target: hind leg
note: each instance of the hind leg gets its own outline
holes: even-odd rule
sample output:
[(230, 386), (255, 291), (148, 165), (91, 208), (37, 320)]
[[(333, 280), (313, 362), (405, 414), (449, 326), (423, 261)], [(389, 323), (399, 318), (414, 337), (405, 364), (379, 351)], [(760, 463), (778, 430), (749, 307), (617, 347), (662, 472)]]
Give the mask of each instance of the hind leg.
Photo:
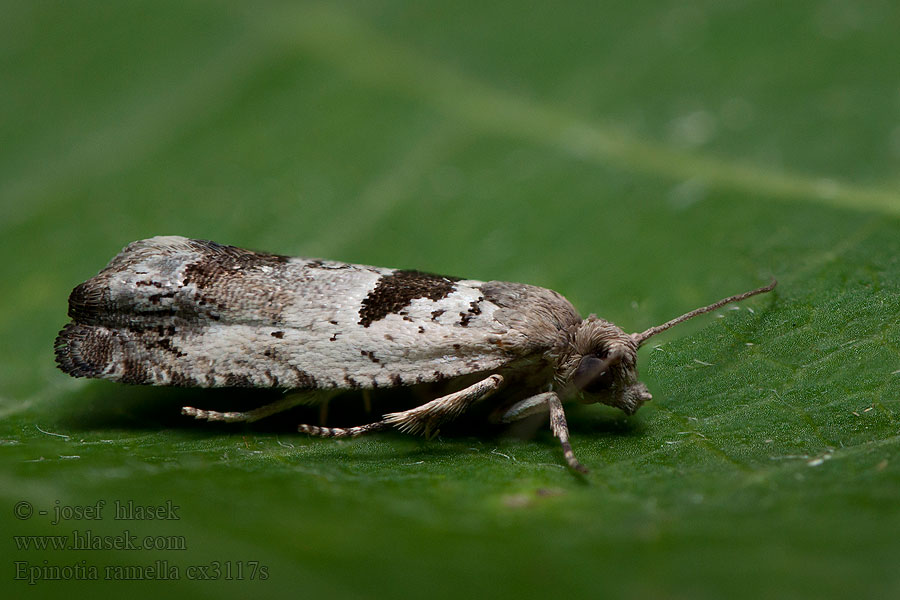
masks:
[(321, 437), (352, 437), (393, 427), (403, 432), (415, 434), (423, 433), (427, 436), (433, 436), (442, 424), (454, 420), (476, 402), (485, 398), (499, 388), (503, 381), (502, 375), (494, 374), (462, 390), (444, 396), (407, 411), (391, 413), (384, 416), (382, 420), (365, 425), (348, 428), (330, 428), (302, 424), (298, 426), (298, 431)]
[(288, 410), (296, 406), (304, 404), (326, 403), (333, 393), (318, 391), (304, 391), (288, 394), (274, 402), (246, 412), (222, 412), (205, 410), (187, 406), (182, 408), (182, 414), (200, 420), (205, 420), (209, 422), (253, 422), (280, 412)]

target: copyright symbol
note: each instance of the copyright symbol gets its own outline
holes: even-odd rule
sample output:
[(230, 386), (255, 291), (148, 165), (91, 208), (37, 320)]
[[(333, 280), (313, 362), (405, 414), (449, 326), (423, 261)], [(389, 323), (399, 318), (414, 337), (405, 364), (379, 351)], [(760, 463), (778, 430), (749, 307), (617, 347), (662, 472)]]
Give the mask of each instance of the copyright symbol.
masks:
[(14, 514), (18, 520), (27, 520), (32, 516), (34, 511), (33, 506), (29, 502), (25, 501), (21, 501), (16, 503), (14, 507)]

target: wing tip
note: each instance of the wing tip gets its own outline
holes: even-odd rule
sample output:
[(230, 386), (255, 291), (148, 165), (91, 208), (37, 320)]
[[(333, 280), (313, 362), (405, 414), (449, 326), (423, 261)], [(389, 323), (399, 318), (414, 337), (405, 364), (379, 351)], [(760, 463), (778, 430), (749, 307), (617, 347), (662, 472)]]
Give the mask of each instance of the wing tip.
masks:
[(84, 321), (91, 322), (98, 317), (109, 303), (109, 287), (98, 282), (96, 277), (79, 284), (73, 289), (68, 298), (68, 316), (76, 321)]
[(75, 323), (68, 323), (59, 333), (54, 344), (55, 360), (59, 369), (74, 377), (81, 377), (94, 378), (102, 377), (109, 364), (109, 358), (110, 337), (108, 331), (101, 328)]

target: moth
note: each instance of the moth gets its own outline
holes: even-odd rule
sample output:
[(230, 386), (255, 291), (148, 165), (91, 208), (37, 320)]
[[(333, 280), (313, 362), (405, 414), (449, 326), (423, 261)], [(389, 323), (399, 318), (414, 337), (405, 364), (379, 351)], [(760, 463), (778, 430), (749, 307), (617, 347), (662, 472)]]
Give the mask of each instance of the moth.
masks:
[(95, 276), (75, 288), (68, 299), (68, 315), (73, 320), (62, 329), (54, 345), (58, 368), (73, 376), (159, 386), (283, 388), (300, 391), (248, 412), (221, 412), (184, 406), (182, 414), (207, 421), (252, 422), (310, 401), (311, 395), (323, 401), (342, 391), (446, 382), (450, 392), (409, 410), (389, 413), (368, 424), (345, 428), (300, 424), (298, 431), (321, 437), (351, 437), (390, 428), (429, 436), (476, 404), (493, 396), (492, 422), (508, 423), (539, 414), (546, 415), (571, 469), (587, 472), (572, 452), (563, 400), (608, 404), (631, 415), (652, 396), (637, 377), (637, 349), (654, 335), (695, 316), (773, 289), (777, 282), (702, 307), (640, 333), (629, 333), (594, 314), (583, 319), (569, 301), (555, 291), (525, 284), (471, 279), (250, 251), (209, 241), (167, 236), (132, 242)]

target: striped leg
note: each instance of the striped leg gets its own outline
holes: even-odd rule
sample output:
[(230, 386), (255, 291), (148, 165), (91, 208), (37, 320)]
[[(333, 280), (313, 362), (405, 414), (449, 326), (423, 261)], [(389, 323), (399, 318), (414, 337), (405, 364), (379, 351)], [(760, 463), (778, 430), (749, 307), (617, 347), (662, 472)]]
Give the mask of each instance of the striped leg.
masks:
[(199, 420), (205, 420), (209, 422), (252, 422), (292, 408), (302, 404), (326, 403), (333, 393), (318, 391), (305, 391), (286, 395), (277, 401), (246, 412), (222, 412), (205, 410), (187, 406), (183, 407), (181, 413)]
[(557, 394), (551, 391), (535, 395), (518, 402), (500, 416), (499, 420), (507, 424), (537, 414), (545, 413), (549, 411), (551, 428), (555, 436), (559, 438), (568, 465), (574, 470), (581, 473), (588, 473), (587, 469), (576, 459), (569, 440), (569, 434), (563, 406)]
[(387, 428), (390, 426), (386, 421), (380, 421), (360, 426), (346, 428), (326, 427), (304, 424), (298, 425), (298, 432), (305, 433), (317, 437), (331, 437), (335, 438), (352, 437), (356, 437), (368, 433), (379, 431)]
[(417, 434), (424, 433), (427, 437), (436, 434), (441, 424), (451, 421), (459, 416), (474, 403), (485, 398), (499, 388), (503, 380), (502, 376), (494, 374), (464, 389), (436, 399), (411, 410), (386, 414), (382, 420), (362, 426), (347, 428), (330, 428), (301, 424), (298, 431), (321, 437), (353, 437), (391, 427), (395, 427), (405, 433)]
[(565, 415), (562, 404), (559, 398), (556, 394), (551, 392), (547, 398), (547, 403), (550, 409), (550, 419), (551, 429), (555, 436), (559, 438), (568, 465), (574, 470), (581, 473), (587, 473), (588, 471), (575, 457), (573, 450), (569, 441), (569, 433)]

